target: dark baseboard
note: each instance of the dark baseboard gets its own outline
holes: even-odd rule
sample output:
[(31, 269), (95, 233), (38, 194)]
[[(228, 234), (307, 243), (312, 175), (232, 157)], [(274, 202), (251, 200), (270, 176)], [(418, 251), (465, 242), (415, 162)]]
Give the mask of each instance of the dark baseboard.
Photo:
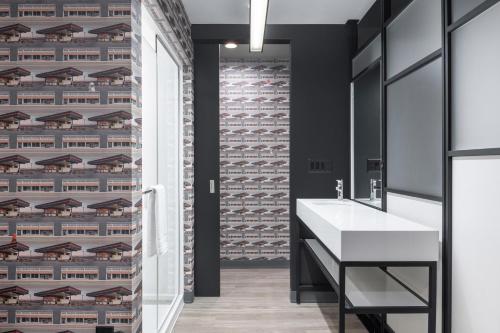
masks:
[[(336, 294), (332, 291), (312, 290), (304, 290), (306, 291), (301, 291), (300, 295), (300, 299), (301, 303), (336, 303), (338, 299)], [(290, 300), (292, 303), (296, 303), (296, 291), (290, 291)]]
[(183, 299), (185, 304), (193, 303), (194, 299), (194, 292), (192, 291), (184, 291), (184, 295)]
[(259, 260), (221, 260), (220, 265), (221, 269), (241, 269), (264, 268), (290, 268), (290, 262), (285, 260), (281, 261)]
[(372, 333), (395, 333), (393, 329), (387, 324), (387, 321), (385, 324), (385, 328), (384, 332), (381, 332), (381, 317), (377, 315), (367, 314), (358, 314), (357, 316), (358, 318), (368, 331), (368, 332)]

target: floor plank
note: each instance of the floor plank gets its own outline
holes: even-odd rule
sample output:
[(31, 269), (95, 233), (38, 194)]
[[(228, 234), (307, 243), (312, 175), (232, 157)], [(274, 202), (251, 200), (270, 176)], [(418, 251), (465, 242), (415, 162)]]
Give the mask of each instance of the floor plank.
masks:
[[(326, 333), (337, 332), (337, 304), (294, 304), (289, 302), (289, 269), (223, 269), (221, 273), (221, 298), (196, 298), (194, 303), (186, 304), (174, 329), (174, 333), (286, 333)], [(347, 315), (346, 331), (350, 333), (363, 333), (367, 332), (357, 318), (352, 315)]]

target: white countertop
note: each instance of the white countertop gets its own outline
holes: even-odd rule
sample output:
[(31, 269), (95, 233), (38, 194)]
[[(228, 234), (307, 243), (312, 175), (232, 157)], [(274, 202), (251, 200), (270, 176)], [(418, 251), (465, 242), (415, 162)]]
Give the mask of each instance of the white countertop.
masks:
[(323, 199), (297, 199), (297, 215), (325, 246), (341, 261), (437, 261), (439, 253), (439, 231), (423, 225), (349, 200)]

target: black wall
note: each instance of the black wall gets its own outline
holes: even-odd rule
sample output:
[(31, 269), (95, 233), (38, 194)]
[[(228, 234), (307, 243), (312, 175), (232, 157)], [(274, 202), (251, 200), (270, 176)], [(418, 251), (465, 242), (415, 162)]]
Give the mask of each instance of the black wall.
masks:
[[(194, 129), (195, 133), (194, 150), (195, 158), (194, 162), (195, 208), (194, 276), (195, 280), (194, 290), (195, 296), (220, 296), (220, 275), (219, 260), (220, 254), (219, 191), (218, 186), (220, 182), (219, 167), (219, 46), (215, 44), (198, 45), (194, 49), (194, 92), (195, 114)], [(215, 186), (215, 193), (210, 193), (210, 180), (214, 180)]]
[[(350, 100), (351, 58), (355, 48), (354, 41), (355, 27), (351, 24), (345, 25), (268, 25), (266, 32), (266, 43), (291, 43), (291, 92), (290, 129), (291, 151), (290, 155), (291, 239), (291, 285), (293, 289), (296, 268), (295, 264), (297, 232), (296, 198), (331, 198), (336, 196), (335, 179), (344, 179), (345, 197), (350, 196), (349, 179)], [(218, 62), (212, 55), (203, 61), (197, 58), (205, 55), (199, 50), (205, 48), (207, 44), (217, 44), (229, 40), (248, 43), (249, 33), (249, 25), (192, 25), (192, 36), (195, 43), (195, 80), (203, 80), (195, 83), (195, 131), (209, 124), (199, 124), (207, 117), (201, 112), (210, 112), (218, 115), (218, 109), (204, 98), (206, 90), (216, 83), (199, 76), (208, 75), (203, 67), (218, 68)], [(308, 159), (324, 159), (333, 161), (333, 170), (329, 173), (308, 173)], [(316, 283), (324, 281), (322, 276), (314, 267), (310, 268), (303, 267), (303, 284)], [(195, 256), (195, 264), (203, 261), (203, 268), (210, 270), (219, 269), (218, 262), (210, 262), (198, 244)], [(218, 242), (211, 244), (201, 240), (206, 236), (196, 227), (195, 232), (195, 243), (202, 241), (204, 246), (218, 248)], [(199, 286), (206, 283), (204, 276), (212, 275), (196, 269), (195, 274), (195, 285)], [(200, 158), (200, 154), (211, 154), (218, 157), (218, 151), (202, 151), (196, 149), (196, 161)], [(205, 183), (199, 183), (195, 177), (196, 192), (205, 190)], [(205, 205), (196, 197), (195, 207), (197, 211)], [(202, 172), (195, 164), (195, 174)], [(210, 103), (210, 109), (206, 108), (206, 103)], [(196, 131), (195, 138), (200, 139)], [(197, 225), (204, 223), (197, 220)]]

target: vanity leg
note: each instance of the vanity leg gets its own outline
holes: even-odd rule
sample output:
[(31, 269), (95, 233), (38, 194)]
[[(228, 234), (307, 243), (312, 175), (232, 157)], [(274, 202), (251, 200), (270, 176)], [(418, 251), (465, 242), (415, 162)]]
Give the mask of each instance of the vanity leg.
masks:
[(295, 288), (296, 292), (295, 297), (296, 304), (300, 304), (300, 296), (301, 276), (301, 257), (302, 243), (302, 239), (299, 239), (297, 246), (296, 265), (296, 277)]
[(341, 262), (339, 266), (339, 293), (338, 297), (339, 311), (339, 328), (338, 332), (341, 333), (345, 333), (345, 301), (346, 303), (345, 296), (345, 272), (346, 268), (344, 264)]
[(428, 317), (428, 333), (436, 333), (436, 311), (437, 283), (437, 264), (438, 263), (434, 262), (429, 265), (429, 301), (428, 299), (430, 311)]
[(385, 333), (385, 330), (387, 318), (387, 314), (383, 313), (381, 315), (381, 331), (379, 332), (384, 333)]

